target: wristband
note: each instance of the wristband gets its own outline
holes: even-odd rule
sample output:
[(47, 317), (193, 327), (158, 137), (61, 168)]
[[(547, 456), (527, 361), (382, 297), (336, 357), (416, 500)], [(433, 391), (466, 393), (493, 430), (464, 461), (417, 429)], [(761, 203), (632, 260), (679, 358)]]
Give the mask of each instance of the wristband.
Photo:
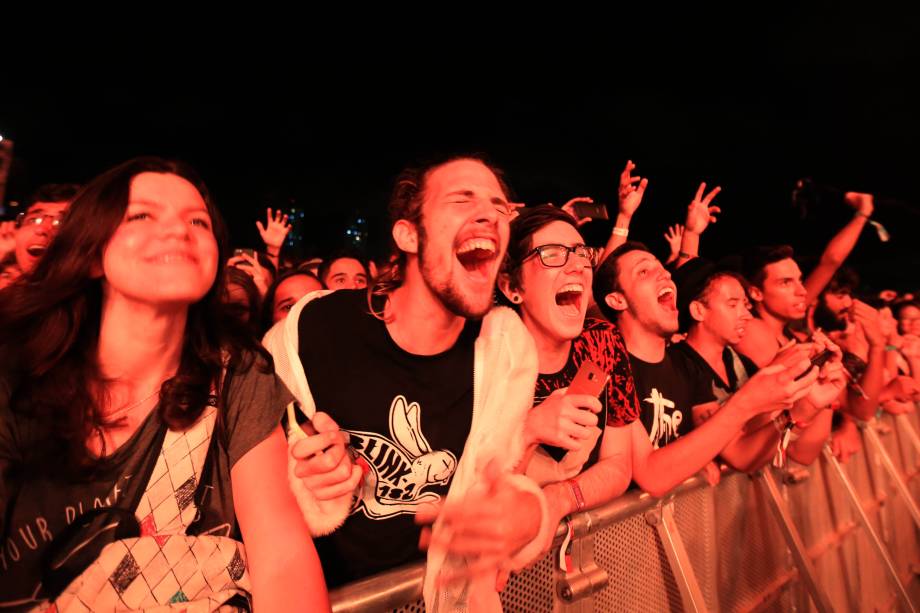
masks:
[(695, 257), (689, 253), (683, 251), (679, 251), (678, 255), (682, 258), (690, 258)]
[(582, 511), (586, 506), (582, 492), (576, 480), (574, 479), (569, 479), (567, 482), (570, 486), (575, 499), (576, 505), (576, 511)]
[(623, 237), (627, 237), (629, 232), (628, 228), (623, 228), (617, 227), (615, 226), (612, 231), (614, 235)]
[(856, 211), (856, 215), (859, 216), (863, 217), (868, 220), (871, 219), (871, 216), (864, 213), (860, 211)]

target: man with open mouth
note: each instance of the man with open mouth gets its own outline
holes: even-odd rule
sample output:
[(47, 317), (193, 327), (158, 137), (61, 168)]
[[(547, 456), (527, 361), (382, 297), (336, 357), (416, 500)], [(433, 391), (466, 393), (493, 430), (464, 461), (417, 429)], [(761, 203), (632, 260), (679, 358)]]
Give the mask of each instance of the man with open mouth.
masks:
[(748, 421), (762, 414), (773, 415), (807, 394), (818, 375), (816, 367), (810, 370), (807, 349), (801, 348), (787, 354), (784, 362), (771, 365), (759, 371), (720, 406), (714, 399), (712, 391), (701, 368), (667, 342), (678, 329), (677, 287), (661, 262), (640, 243), (626, 242), (611, 253), (596, 272), (593, 289), (595, 300), (605, 317), (617, 323), (626, 343), (640, 406), (640, 418), (651, 444), (636, 442), (633, 448), (633, 477), (641, 488), (656, 496), (661, 496), (707, 466), (738, 434)]
[(19, 268), (24, 273), (30, 272), (44, 253), (54, 237), (67, 209), (81, 187), (73, 184), (49, 184), (39, 187), (30, 198), (28, 207), (18, 216), (14, 252)]
[[(526, 476), (510, 474), (524, 455), (524, 421), (531, 404), (537, 367), (533, 341), (511, 309), (493, 307), (494, 284), (508, 243), (509, 221), (517, 210), (497, 172), (477, 158), (462, 157), (401, 173), (390, 202), (393, 256), (367, 290), (342, 290), (317, 298), (310, 294), (293, 307), (288, 317), (269, 331), (265, 340), (280, 374), (311, 421), (310, 434), (291, 446), (296, 463), (293, 484), (314, 535), (328, 535), (316, 540), (330, 588), (419, 559), (419, 536), (430, 542), (424, 592), (429, 609), (465, 605), (471, 610), (500, 610), (496, 588), (511, 570), (522, 567), (539, 553), (544, 533), (551, 532), (543, 493)], [(430, 534), (417, 525), (438, 518)], [(475, 571), (464, 568), (474, 558)]]

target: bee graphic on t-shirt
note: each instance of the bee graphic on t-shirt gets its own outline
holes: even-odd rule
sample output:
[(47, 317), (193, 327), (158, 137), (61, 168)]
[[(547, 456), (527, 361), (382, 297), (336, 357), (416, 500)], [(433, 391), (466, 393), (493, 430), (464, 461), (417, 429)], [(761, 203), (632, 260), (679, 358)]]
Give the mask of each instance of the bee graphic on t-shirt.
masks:
[(426, 486), (447, 484), (455, 471), (457, 464), (457, 457), (448, 450), (433, 451), (421, 430), (421, 408), (417, 402), (409, 403), (403, 395), (397, 395), (392, 402), (389, 414), (390, 439), (377, 433), (350, 431), (351, 448), (370, 466), (351, 512), (361, 508), (368, 517), (379, 518), (405, 513), (414, 513), (418, 505), (437, 501), (441, 497), (437, 493), (423, 490)]

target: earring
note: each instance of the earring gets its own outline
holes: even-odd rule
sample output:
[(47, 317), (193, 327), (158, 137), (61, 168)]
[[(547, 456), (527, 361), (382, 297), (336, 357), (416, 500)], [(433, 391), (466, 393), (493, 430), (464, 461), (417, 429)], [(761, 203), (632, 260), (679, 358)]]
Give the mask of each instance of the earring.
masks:
[(522, 302), (522, 297), (518, 294), (514, 294), (511, 299), (511, 300), (514, 304), (518, 304)]

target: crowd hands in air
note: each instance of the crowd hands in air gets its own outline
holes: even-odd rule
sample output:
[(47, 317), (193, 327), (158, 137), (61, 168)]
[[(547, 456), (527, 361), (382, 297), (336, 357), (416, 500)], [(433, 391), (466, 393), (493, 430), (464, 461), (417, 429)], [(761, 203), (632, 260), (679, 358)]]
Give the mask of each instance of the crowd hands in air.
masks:
[[(477, 157), (461, 157), (403, 171), (389, 203), (392, 252), (376, 263), (348, 249), (300, 263), (283, 251), (292, 224), (283, 211), (270, 209), (256, 224), (263, 246), (230, 252), (221, 216), (197, 175), (182, 164), (154, 158), (133, 159), (82, 186), (58, 185), (40, 188), (18, 219), (0, 224), (0, 326), (4, 378), (0, 400), (0, 500), (4, 500), (3, 539), (30, 525), (42, 527), (42, 546), (64, 547), (54, 538), (83, 518), (63, 508), (93, 509), (93, 499), (138, 516), (141, 538), (203, 538), (190, 521), (143, 517), (140, 509), (156, 485), (137, 477), (147, 435), (191, 431), (217, 408), (214, 445), (191, 467), (192, 504), (213, 511), (207, 519), (246, 552), (244, 575), (231, 575), (217, 592), (176, 593), (217, 603), (240, 594), (260, 608), (328, 609), (327, 590), (428, 556), (423, 594), (430, 610), (459, 606), (495, 611), (508, 576), (539, 559), (550, 547), (558, 525), (573, 513), (601, 505), (636, 487), (660, 498), (697, 473), (716, 484), (723, 466), (747, 472), (814, 462), (826, 444), (842, 462), (859, 450), (858, 424), (880, 412), (912, 413), (920, 396), (920, 304), (913, 295), (889, 290), (868, 296), (853, 271), (843, 265), (875, 211), (873, 195), (851, 192), (838, 204), (854, 211), (805, 276), (788, 245), (755, 247), (714, 260), (700, 256), (702, 238), (720, 218), (719, 188), (700, 182), (682, 218), (664, 227), (665, 261), (630, 236), (630, 226), (652, 184), (630, 160), (619, 175), (612, 230), (605, 245), (586, 245), (580, 229), (593, 218), (578, 216), (594, 199), (574, 197), (561, 207), (513, 203), (502, 173)], [(0, 603), (29, 609), (83, 598), (87, 572), (80, 568), (62, 586), (50, 584), (40, 553), (22, 555), (0, 557)], [(598, 387), (567, 389), (585, 364), (594, 366)], [(199, 482), (208, 488), (224, 476), (222, 505), (196, 496)], [(302, 585), (303, 602), (284, 601), (284, 586)], [(146, 606), (174, 597), (152, 588)], [(202, 468), (215, 457), (225, 464), (225, 473)], [(50, 487), (68, 496), (44, 496)]]

